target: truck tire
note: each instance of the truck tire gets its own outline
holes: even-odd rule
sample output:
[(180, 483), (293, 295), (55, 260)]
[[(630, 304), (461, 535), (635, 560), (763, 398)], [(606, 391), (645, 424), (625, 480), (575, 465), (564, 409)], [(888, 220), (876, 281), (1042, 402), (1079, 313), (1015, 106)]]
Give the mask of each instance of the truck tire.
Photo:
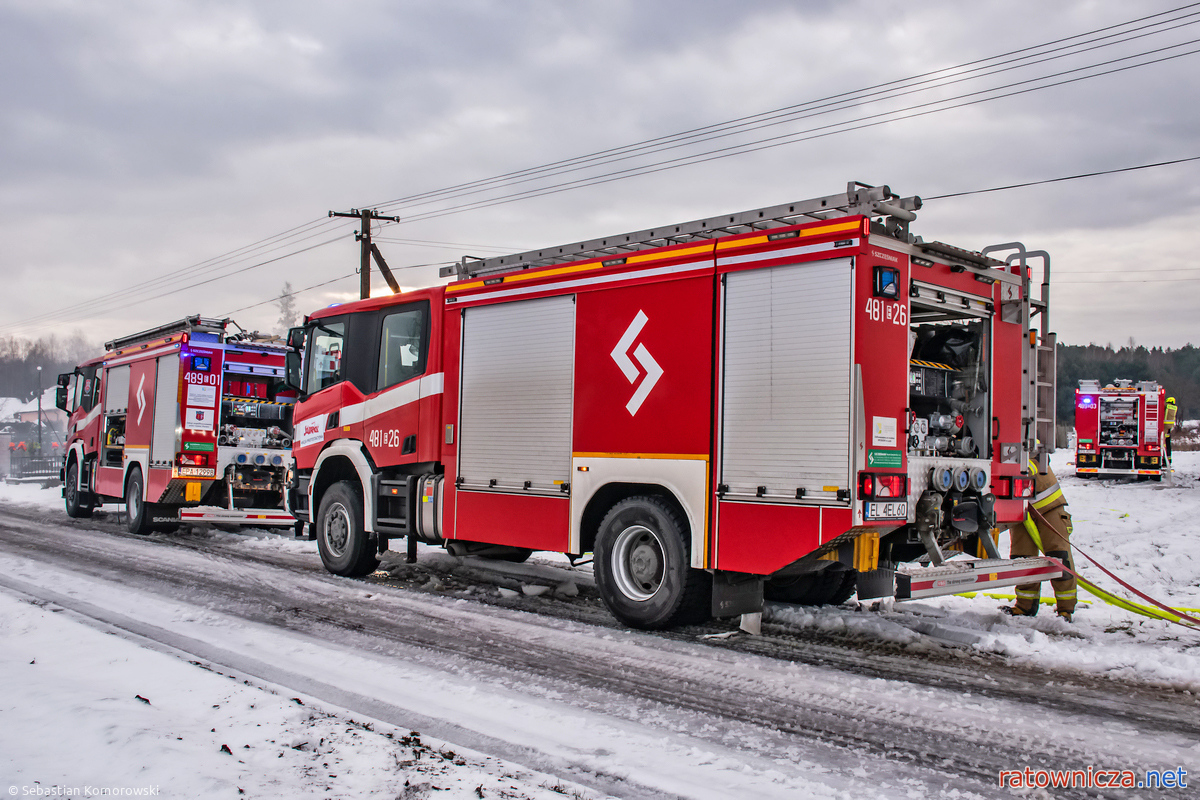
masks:
[(356, 577), (372, 573), (379, 564), (374, 545), (365, 531), (363, 502), (351, 481), (341, 481), (329, 487), (322, 497), (316, 523), (318, 549), (323, 563), (328, 572), (347, 577)]
[(129, 532), (136, 535), (144, 535), (150, 533), (153, 527), (150, 521), (152, 516), (152, 510), (143, 498), (144, 492), (144, 481), (140, 467), (134, 466), (131, 470), (126, 485), (125, 497), (126, 511), (126, 527)]
[(612, 614), (624, 624), (640, 629), (659, 629), (707, 621), (711, 615), (712, 580), (710, 573), (690, 567), (689, 544), (685, 534), (686, 526), (677, 511), (656, 497), (639, 496), (625, 499), (611, 508), (600, 525), (595, 546), (594, 575), (602, 599)]
[(830, 605), (839, 605), (847, 600), (855, 591), (857, 572), (839, 562), (831, 562), (829, 566), (821, 570), (785, 577), (770, 579), (764, 584), (764, 597), (769, 600), (807, 606)]
[(73, 461), (67, 469), (64, 487), (64, 499), (67, 515), (72, 518), (84, 518), (91, 517), (94, 509), (94, 505), (83, 499), (88, 496), (78, 488), (79, 465), (78, 461)]

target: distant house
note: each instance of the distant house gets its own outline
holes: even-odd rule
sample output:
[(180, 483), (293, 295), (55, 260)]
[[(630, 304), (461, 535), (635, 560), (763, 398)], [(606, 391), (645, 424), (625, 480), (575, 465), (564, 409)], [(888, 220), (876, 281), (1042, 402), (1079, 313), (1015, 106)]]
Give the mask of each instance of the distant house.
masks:
[[(41, 401), (41, 411), (43, 424), (47, 427), (60, 432), (64, 430), (69, 416), (55, 406), (56, 387), (52, 386), (44, 390)], [(20, 405), (11, 412), (17, 421), (35, 423), (38, 419), (38, 401), (36, 397), (34, 399)], [(0, 411), (0, 420), (5, 417)]]

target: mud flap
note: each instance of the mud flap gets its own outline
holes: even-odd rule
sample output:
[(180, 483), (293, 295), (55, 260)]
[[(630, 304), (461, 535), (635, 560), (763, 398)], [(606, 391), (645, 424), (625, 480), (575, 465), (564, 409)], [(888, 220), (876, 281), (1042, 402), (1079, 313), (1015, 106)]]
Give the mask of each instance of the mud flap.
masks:
[(856, 578), (856, 586), (857, 596), (860, 601), (869, 599), (882, 598), (892, 598), (895, 594), (895, 582), (896, 570), (892, 568), (878, 568), (864, 572), (859, 572)]
[(712, 615), (719, 618), (736, 616), (761, 612), (763, 608), (763, 592), (764, 580), (761, 576), (749, 574), (723, 571), (715, 571), (713, 575), (712, 594)]

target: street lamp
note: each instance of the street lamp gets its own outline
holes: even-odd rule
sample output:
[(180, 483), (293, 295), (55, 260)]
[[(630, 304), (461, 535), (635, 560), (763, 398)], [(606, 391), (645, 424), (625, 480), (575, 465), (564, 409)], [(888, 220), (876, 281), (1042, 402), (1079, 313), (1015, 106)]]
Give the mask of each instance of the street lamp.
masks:
[(38, 457), (42, 458), (42, 385), (41, 380), (42, 366), (37, 366), (38, 386), (38, 413), (37, 417), (38, 421)]

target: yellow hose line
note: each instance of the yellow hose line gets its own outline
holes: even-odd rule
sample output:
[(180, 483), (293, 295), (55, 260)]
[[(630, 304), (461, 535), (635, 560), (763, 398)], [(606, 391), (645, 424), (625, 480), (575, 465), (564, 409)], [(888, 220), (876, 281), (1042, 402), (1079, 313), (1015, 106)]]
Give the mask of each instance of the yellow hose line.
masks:
[[(1015, 595), (983, 592), (967, 592), (954, 595), (970, 599), (977, 596), (981, 596), (1001, 600), (1016, 600)], [(1039, 602), (1044, 605), (1051, 605), (1056, 603), (1055, 597), (1040, 597)], [(1190, 613), (1200, 613), (1200, 609), (1184, 607), (1177, 607), (1178, 610)], [(1081, 602), (1080, 605), (1087, 605)]]
[[(1151, 607), (1142, 605), (1115, 595), (1076, 575), (1077, 584), (1090, 593), (1110, 604), (1128, 611), (1150, 618), (1168, 621), (1195, 629), (1194, 625), (1183, 621), (1179, 616)], [(1044, 552), (1042, 544), (1036, 525), (1028, 514), (1022, 523), (1040, 552)], [(1179, 609), (1186, 612), (1192, 609)]]

